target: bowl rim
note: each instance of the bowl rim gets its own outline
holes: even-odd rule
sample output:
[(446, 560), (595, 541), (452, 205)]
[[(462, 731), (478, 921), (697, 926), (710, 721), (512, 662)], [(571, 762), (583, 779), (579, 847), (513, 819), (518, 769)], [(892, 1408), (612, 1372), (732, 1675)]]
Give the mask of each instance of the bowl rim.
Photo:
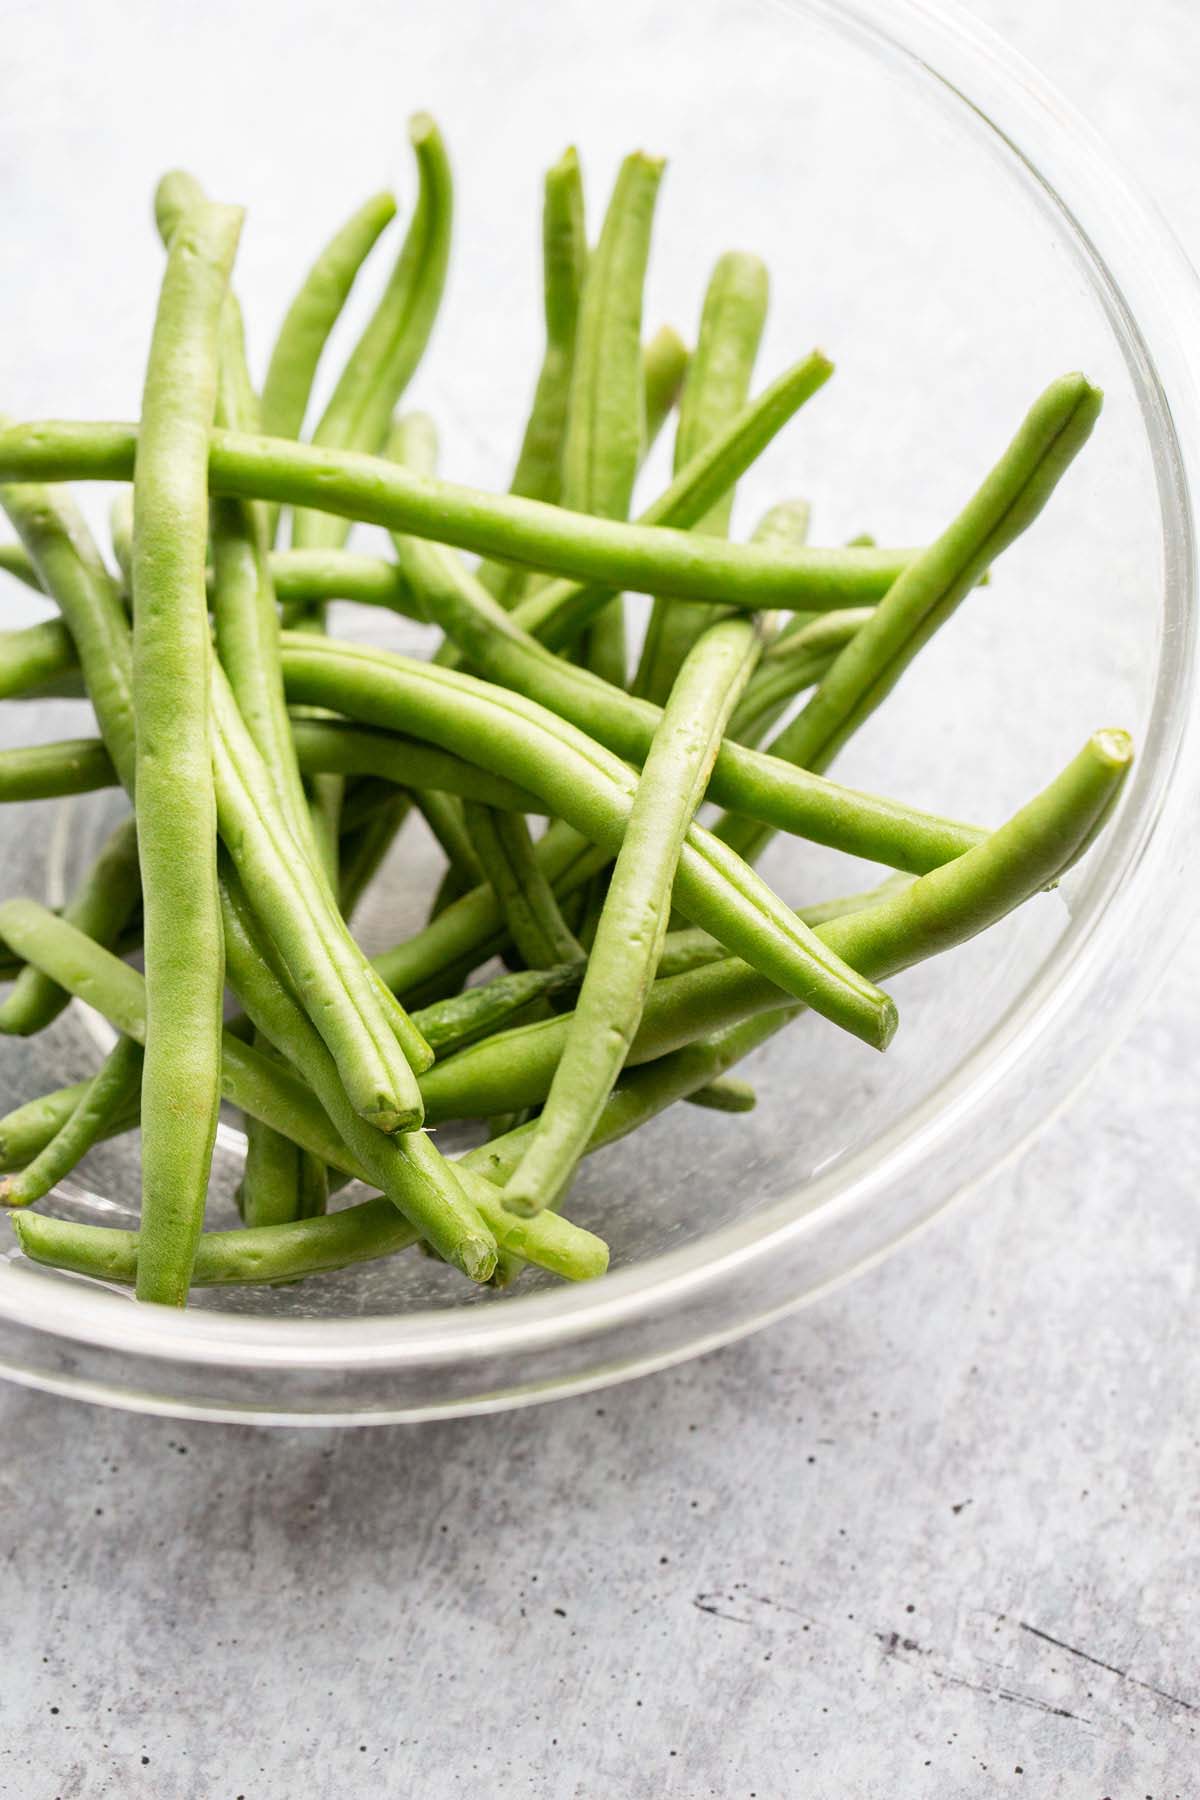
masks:
[[(258, 1318), (230, 1312), (136, 1306), (95, 1283), (71, 1282), (71, 1311), (62, 1306), (64, 1287), (21, 1259), (6, 1264), (0, 1288), (0, 1320), (21, 1332), (185, 1368), (363, 1373), (476, 1365), (596, 1340), (598, 1346), (652, 1316), (675, 1314), (681, 1329), (614, 1366), (577, 1368), (508, 1389), (489, 1376), (486, 1392), (366, 1409), (317, 1397), (277, 1415), (288, 1422), (347, 1423), (434, 1416), (548, 1398), (628, 1378), (741, 1335), (810, 1301), (875, 1261), (1014, 1156), (1067, 1100), (1144, 1000), (1186, 928), (1180, 866), (1194, 866), (1200, 780), (1199, 730), (1186, 703), (1195, 683), (1197, 569), (1188, 472), (1200, 466), (1200, 282), (1156, 208), (1057, 92), (990, 29), (943, 0), (774, 0), (783, 11), (803, 11), (920, 69), (976, 114), (1026, 173), (1076, 248), (1122, 340), (1153, 456), (1164, 529), (1165, 628), (1172, 654), (1160, 650), (1149, 727), (1132, 783), (1068, 929), (1010, 1007), (939, 1088), (870, 1142), (793, 1194), (598, 1283), (507, 1299), (500, 1305), (337, 1319)], [(686, 1312), (768, 1259), (801, 1261), (814, 1236), (878, 1200), (883, 1189), (925, 1167), (936, 1143), (938, 1173), (922, 1204), (882, 1241), (817, 1283), (761, 1308), (745, 1304), (719, 1326), (690, 1324)], [(97, 1388), (72, 1367), (34, 1372), (25, 1363), (0, 1351), (0, 1372), (34, 1384), (161, 1412), (196, 1412), (196, 1405), (174, 1395), (139, 1396), (125, 1380)], [(1018, 1064), (1037, 1074), (1011, 1109), (1011, 1131), (965, 1174), (951, 1152), (974, 1128), (980, 1109)], [(263, 1421), (273, 1415), (236, 1397), (198, 1407), (207, 1416)], [(1102, 245), (1119, 238), (1137, 280), (1116, 282)], [(1103, 973), (1102, 1030), (1085, 1031), (1082, 1010)]]

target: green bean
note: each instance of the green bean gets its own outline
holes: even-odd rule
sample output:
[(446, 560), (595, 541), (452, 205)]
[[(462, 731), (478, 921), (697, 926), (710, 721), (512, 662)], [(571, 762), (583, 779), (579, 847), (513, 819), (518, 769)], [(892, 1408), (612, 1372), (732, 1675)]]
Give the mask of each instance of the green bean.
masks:
[[(579, 309), (578, 331), (562, 449), (561, 500), (566, 508), (611, 519), (626, 520), (645, 438), (644, 372), (640, 339), (644, 285), (657, 195), (664, 162), (637, 153), (623, 159), (596, 247), (589, 260)], [(624, 686), (626, 653), (623, 604), (618, 594), (596, 613), (587, 633), (586, 662), (612, 681)]]
[(664, 324), (643, 346), (644, 428), (642, 460), (648, 455), (680, 396), (690, 359), (687, 347), (674, 329)]
[[(641, 461), (645, 461), (678, 399), (688, 367), (689, 351), (672, 326), (664, 325), (644, 344), (642, 355), (645, 402), (645, 423)], [(523, 603), (520, 590), (514, 594), (507, 590), (496, 596), (509, 608)], [(523, 578), (523, 589), (526, 596), (534, 587), (547, 580), (545, 576), (531, 576), (525, 571)]]
[[(643, 761), (661, 718), (661, 710), (575, 667), (534, 643), (473, 579), (460, 560), (441, 547), (397, 536), (395, 540), (399, 560), (428, 613), (457, 642), (479, 674), (548, 708), (630, 763)], [(836, 786), (782, 762), (727, 741), (720, 749), (710, 782), (709, 797), (795, 833), (916, 872), (923, 872), (980, 840), (979, 831)]]
[[(501, 909), (489, 884), (474, 889), (457, 900), (418, 934), (376, 957), (373, 964), (391, 989), (412, 1005), (422, 1005), (430, 986), (439, 986), (449, 977), (460, 981), (506, 946), (508, 940)], [(609, 859), (607, 852), (591, 847), (568, 827), (556, 823), (535, 845), (535, 854), (559, 899), (584, 887)]]
[[(246, 1143), (242, 1177), (233, 1194), (241, 1218), (247, 1227), (280, 1225), (296, 1219), (317, 1216), (325, 1212), (328, 1199), (328, 1181), (325, 1165), (271, 1128), (245, 1114), (243, 1121)], [(269, 1054), (269, 1045), (256, 1033), (254, 1043), (261, 1052)]]
[(838, 652), (848, 644), (872, 615), (872, 609), (860, 608), (818, 616), (802, 628), (770, 646), (730, 723), (730, 736), (752, 747), (799, 693), (823, 679)]
[(305, 1007), (337, 1063), (355, 1111), (384, 1131), (410, 1131), (420, 1124), (420, 1103), (410, 1062), (423, 1066), (432, 1055), (401, 1009), (381, 1004), (378, 984), (331, 901), (327, 887), (288, 832), (281, 814), (272, 804), (265, 771), (219, 667), (214, 668), (212, 686), (212, 758), (224, 840), (262, 920), (304, 998)]
[(132, 785), (134, 770), (134, 712), (132, 666), (127, 620), (118, 589), (108, 571), (80, 513), (64, 490), (32, 485), (10, 485), (0, 489), (0, 501), (15, 526), (37, 570), (41, 584), (60, 609), (84, 673), (86, 685), (109, 750), (127, 788)]
[(585, 953), (564, 920), (550, 884), (537, 861), (524, 816), (518, 812), (504, 813), (470, 802), (465, 809), (465, 822), (483, 874), (495, 893), (516, 952), (531, 969), (543, 969), (580, 960)]
[(0, 751), (0, 803), (35, 800), (89, 792), (116, 784), (116, 777), (109, 754), (99, 739), (78, 739), (38, 746), (26, 746)]
[[(205, 577), (207, 527), (206, 446), (215, 408), (219, 321), (241, 225), (239, 210), (207, 204), (191, 207), (172, 234), (146, 374), (134, 486), (133, 581), (133, 653), (139, 860), (142, 878), (148, 1027), (142, 1089), (142, 1223), (136, 1285), (139, 1299), (184, 1305), (204, 1209), (218, 1111), (223, 957), (216, 875), (216, 815), (209, 746), (210, 647)], [(125, 775), (117, 741), (105, 733), (115, 761)], [(86, 672), (88, 655), (68, 614)], [(89, 686), (103, 727), (99, 698), (89, 677)]]
[(537, 796), (496, 774), (410, 738), (341, 721), (292, 718), (292, 731), (301, 766), (307, 773), (325, 770), (347, 775), (379, 776), (396, 785), (419, 790), (432, 789), (496, 807), (524, 812), (539, 810)]
[(114, 559), (118, 568), (126, 597), (130, 597), (132, 590), (132, 552), (133, 512), (132, 493), (129, 488), (119, 489), (110, 506), (109, 529)]
[(76, 1167), (85, 1154), (106, 1132), (111, 1123), (122, 1116), (140, 1088), (143, 1052), (131, 1038), (120, 1037), (70, 1118), (43, 1151), (19, 1175), (0, 1181), (0, 1205), (14, 1208), (28, 1206), (45, 1196)]
[[(547, 997), (563, 995), (580, 985), (583, 965), (568, 965), (542, 971), (522, 971), (505, 975), (423, 1009), (413, 1017), (439, 1055), (445, 1056), (517, 1020), (532, 1006)], [(0, 1120), (0, 1170), (21, 1169), (42, 1153), (91, 1091), (91, 1081), (84, 1081), (49, 1093), (16, 1109)], [(137, 1094), (108, 1122), (103, 1135), (117, 1135), (138, 1125)], [(723, 952), (715, 946), (707, 960), (716, 960)]]
[[(746, 610), (787, 609), (833, 610), (877, 601), (913, 557), (908, 549), (810, 548), (789, 555), (696, 537), (686, 531), (602, 519), (514, 496), (497, 496), (439, 479), (416, 477), (379, 457), (215, 430), (210, 435), (209, 475), (212, 492), (312, 507), (599, 585), (604, 593), (622, 588), (707, 600)], [(40, 422), (0, 430), (0, 481), (128, 480), (133, 472), (137, 428), (126, 424)], [(726, 437), (711, 444), (704, 465), (720, 472), (719, 491), (741, 470), (728, 445), (736, 442), (742, 455), (751, 449), (742, 421)], [(563, 596), (547, 586), (525, 604), (560, 615)], [(706, 490), (700, 513), (712, 503)]]
[(41, 591), (41, 585), (36, 568), (28, 552), (21, 543), (0, 544), (0, 568), (14, 577), (25, 585), (37, 591)]
[[(129, 817), (113, 829), (96, 860), (64, 909), (64, 919), (108, 948), (117, 941), (141, 899), (135, 821)], [(20, 971), (12, 989), (0, 1007), (0, 1033), (31, 1036), (46, 1028), (61, 1012), (70, 999), (66, 991), (37, 968), (27, 966)]]
[[(718, 259), (705, 296), (697, 338), (681, 400), (675, 443), (674, 466), (676, 475), (745, 405), (766, 316), (769, 284), (766, 267), (757, 256), (732, 251)], [(664, 703), (689, 648), (717, 615), (712, 607), (656, 603), (652, 606), (633, 690), (660, 704)], [(728, 532), (733, 500), (732, 486), (694, 529), (702, 533), (725, 537)]]
[[(659, 496), (639, 517), (639, 525), (690, 528), (715, 506), (794, 414), (833, 374), (833, 365), (818, 351), (786, 370), (684, 466)], [(515, 621), (549, 647), (558, 649), (570, 644), (605, 600), (607, 589), (567, 580), (550, 581), (513, 609)], [(803, 544), (803, 535), (776, 533), (767, 536), (792, 548)]]
[[(459, 1222), (448, 1218), (445, 1198), (432, 1192), (436, 1181), (444, 1182), (448, 1167), (420, 1132), (393, 1140), (367, 1126), (347, 1105), (342, 1088), (316, 1033), (276, 979), (264, 980), (261, 955), (254, 962), (242, 954), (255, 929), (248, 907), (237, 913), (225, 907), (232, 968), (236, 959), (239, 983), (252, 992), (262, 1025), (269, 1019), (326, 1090), (352, 1143), (344, 1141), (309, 1091), (291, 1071), (225, 1033), (222, 1082), (227, 1097), (337, 1168), (372, 1184), (386, 1172), (390, 1191), (403, 1196), (404, 1207), (420, 1214), (422, 1233), (429, 1229), (440, 1252), (475, 1280), (487, 1279), (496, 1253), (491, 1237), (498, 1231), (506, 1248), (561, 1272), (585, 1262), (594, 1270), (601, 1244), (564, 1220), (548, 1214), (546, 1223), (513, 1221), (481, 1181), (454, 1164), (470, 1193), (459, 1201)], [(12, 901), (0, 906), (0, 930), (98, 1008), (119, 1028), (140, 1041), (145, 1032), (145, 987), (141, 976), (32, 901)], [(483, 1216), (483, 1228), (473, 1222), (475, 1210)]]
[(753, 1087), (747, 1082), (728, 1076), (719, 1076), (712, 1081), (683, 1097), (693, 1104), (711, 1110), (739, 1114), (754, 1110), (757, 1104), (757, 1096)]
[(72, 685), (81, 693), (77, 678), (78, 658), (69, 630), (60, 619), (48, 619), (23, 628), (0, 632), (0, 699), (47, 696), (69, 691)]
[(224, 921), (232, 984), (257, 1027), (306, 1079), (358, 1164), (439, 1253), (473, 1280), (487, 1280), (495, 1266), (495, 1242), (451, 1170), (425, 1133), (416, 1130), (395, 1143), (364, 1120), (349, 1101), (337, 1063), (275, 966), (239, 882), (229, 874), (224, 885)]
[(363, 895), (383, 864), (412, 809), (412, 798), (408, 793), (393, 791), (386, 805), (370, 819), (350, 831), (342, 830), (338, 853), (338, 908), (348, 921), (352, 918)]
[(394, 196), (385, 190), (370, 197), (335, 233), (307, 273), (284, 318), (271, 353), (261, 397), (263, 429), (275, 437), (298, 438), (301, 433), (318, 364), (330, 334), (340, 316), (362, 265), (397, 211)]
[[(1053, 382), (1033, 405), (1011, 443), (959, 516), (896, 582), (872, 617), (844, 648), (806, 706), (769, 746), (772, 756), (819, 771), (828, 767), (841, 747), (887, 696), (924, 644), (947, 621), (999, 554), (1032, 524), (1094, 428), (1103, 395), (1077, 373)], [(753, 860), (771, 832), (731, 816), (716, 827), (722, 839)]]
[(466, 888), (478, 885), (484, 878), (476, 852), (465, 822), (461, 804), (454, 795), (431, 791), (417, 794), (416, 803), (432, 835), (441, 848), (450, 866), (465, 882)]
[(761, 631), (751, 620), (731, 619), (713, 626), (687, 656), (647, 756), (598, 923), (594, 944), (557, 1068), (527, 1154), (506, 1191), (505, 1204), (515, 1212), (532, 1213), (555, 1201), (566, 1189), (635, 1037), (666, 934), (672, 890), (687, 833), (700, 801), (729, 716), (762, 651)]
[[(502, 766), (543, 797), (549, 809), (613, 855), (620, 851), (636, 785), (629, 769), (594, 742), (541, 707), (514, 694), (500, 693), (462, 673), (333, 642), (304, 649), (304, 639), (284, 634), (285, 677), (296, 698), (331, 705), (368, 723), (395, 718), (398, 705), (411, 729), (464, 755)], [(896, 1022), (889, 1001), (843, 965), (830, 962), (806, 927), (750, 871), (698, 826), (691, 826), (679, 863), (675, 894), (680, 908), (787, 989), (877, 1046), (887, 1042)], [(436, 557), (437, 548), (425, 545), (421, 554)]]
[[(1129, 738), (1120, 731), (1097, 732), (1052, 784), (982, 843), (955, 862), (927, 874), (884, 901), (819, 927), (844, 954), (879, 979), (887, 979), (913, 964), (966, 942), (1053, 882), (1080, 856), (1112, 810), (1133, 761)], [(789, 1008), (752, 1015), (633, 1071), (612, 1094), (588, 1146), (591, 1152), (630, 1133), (679, 1099), (716, 1080), (804, 1009)], [(523, 1127), (472, 1152), (474, 1164), (502, 1185), (518, 1166), (536, 1125)]]
[[(525, 432), (508, 491), (554, 504), (561, 498), (563, 441), (575, 351), (577, 321), (587, 262), (587, 250), (583, 190), (576, 151), (570, 147), (545, 177), (542, 226), (545, 349)], [(509, 607), (519, 597), (526, 579), (522, 571), (486, 560), (477, 571), (480, 580), (501, 603)]]
[[(378, 451), (386, 439), (393, 411), (421, 359), (431, 333), (444, 286), (450, 244), (452, 209), (452, 178), (441, 136), (431, 117), (419, 112), (409, 121), (409, 136), (418, 165), (419, 197), (401, 252), (384, 294), (343, 369), (332, 396), (313, 433), (314, 447)], [(341, 519), (299, 510), (293, 519), (293, 540), (297, 547), (336, 544), (344, 539), (347, 527)]]
[[(291, 1281), (381, 1258), (413, 1246), (419, 1235), (387, 1199), (371, 1199), (324, 1217), (250, 1230), (207, 1232), (200, 1239), (193, 1274), (194, 1286), (228, 1286)], [(22, 1250), (31, 1260), (112, 1282), (131, 1282), (139, 1243), (136, 1233), (22, 1212), (12, 1219)], [(531, 1222), (519, 1221), (495, 1208), (514, 1243), (521, 1239), (526, 1258), (569, 1280), (595, 1279), (606, 1271), (609, 1256), (603, 1240), (551, 1213)], [(468, 1172), (473, 1194), (487, 1187), (487, 1181)], [(536, 1226), (537, 1240), (531, 1244), (530, 1225)]]

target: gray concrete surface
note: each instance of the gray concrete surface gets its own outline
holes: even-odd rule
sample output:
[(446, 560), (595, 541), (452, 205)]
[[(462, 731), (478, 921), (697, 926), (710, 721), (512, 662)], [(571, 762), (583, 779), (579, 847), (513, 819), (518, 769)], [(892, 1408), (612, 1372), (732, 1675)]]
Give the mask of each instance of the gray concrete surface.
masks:
[[(1079, 1101), (1023, 1160), (885, 1265), (801, 1317), (703, 1361), (631, 1387), (518, 1415), (372, 1433), (267, 1433), (124, 1416), (9, 1388), (0, 1389), (0, 1790), (7, 1800), (225, 1800), (320, 1796), (540, 1797), (939, 1800), (1006, 1794), (1086, 1800), (1191, 1800), (1200, 1790), (1196, 1545), (1200, 1400), (1196, 1353), (1199, 943), (1194, 941), (1170, 983)], [(1200, 248), (1200, 129), (1193, 104), (1200, 26), (1185, 0), (1029, 9), (1008, 0), (978, 0), (978, 9), (1031, 53), (1155, 186), (1194, 248)]]

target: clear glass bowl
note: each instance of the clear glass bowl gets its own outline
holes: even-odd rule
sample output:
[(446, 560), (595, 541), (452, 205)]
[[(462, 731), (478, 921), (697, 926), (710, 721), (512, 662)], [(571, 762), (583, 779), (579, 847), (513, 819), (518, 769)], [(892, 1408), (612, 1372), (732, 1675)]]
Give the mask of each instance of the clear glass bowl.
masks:
[[(570, 1210), (611, 1240), (613, 1273), (583, 1289), (524, 1281), (505, 1296), (474, 1295), (418, 1255), (278, 1290), (203, 1294), (180, 1316), (4, 1255), (0, 1263), (0, 1369), (18, 1380), (124, 1406), (233, 1419), (362, 1423), (510, 1406), (620, 1379), (696, 1353), (780, 1316), (881, 1255), (1024, 1144), (1126, 1024), (1187, 923), (1199, 817), (1194, 701), (1198, 299), (1194, 276), (1168, 234), (1076, 120), (1012, 54), (961, 17), (917, 0), (747, 0), (662, 12), (624, 0), (605, 8), (477, 10), (477, 32), (455, 11), (350, 4), (330, 30), (320, 9), (298, 9), (286, 88), (258, 84), (213, 121), (208, 98), (228, 72), (220, 32), (158, 24), (138, 66), (185, 57), (190, 90), (140, 108), (128, 71), (98, 84), (86, 55), (62, 70), (58, 100), (89, 151), (87, 195), (69, 181), (70, 156), (34, 158), (20, 216), (27, 243), (19, 292), (0, 295), (7, 340), (27, 347), (10, 402), (14, 413), (128, 416), (138, 392), (159, 253), (137, 214), (165, 152), (189, 157), (214, 190), (250, 205), (239, 279), (256, 353), (306, 258), (356, 193), (390, 173), (410, 192), (397, 121), (397, 85), (440, 115), (460, 171), (459, 247), (444, 319), (412, 395), (441, 421), (446, 472), (492, 485), (504, 482), (538, 353), (537, 193), (541, 170), (570, 139), (581, 145), (594, 208), (621, 151), (639, 142), (670, 156), (647, 316), (692, 329), (710, 261), (733, 243), (760, 250), (774, 272), (765, 371), (820, 341), (840, 373), (743, 484), (739, 522), (782, 495), (812, 500), (815, 542), (872, 529), (882, 541), (921, 541), (951, 516), (1046, 379), (1079, 366), (1108, 391), (1101, 427), (1045, 515), (927, 653), (839, 765), (839, 775), (950, 813), (997, 821), (1051, 775), (1093, 727), (1120, 723), (1136, 732), (1140, 764), (1116, 825), (1070, 881), (970, 947), (895, 981), (903, 1029), (886, 1059), (809, 1020), (768, 1045), (748, 1070), (761, 1095), (757, 1112), (735, 1120), (681, 1107), (586, 1167)], [(111, 798), (4, 812), (4, 887), (60, 897), (117, 805)], [(103, 1027), (77, 1007), (45, 1039), (0, 1045), (0, 1100), (5, 1108), (92, 1067)], [(127, 1224), (137, 1200), (136, 1145), (106, 1145), (52, 1202), (61, 1212)], [(411, 829), (364, 917), (372, 948), (416, 924), (434, 862)], [(772, 848), (767, 873), (796, 902), (862, 883), (866, 872), (792, 841)], [(0, 708), (3, 742), (86, 730), (77, 707)], [(241, 1140), (231, 1125), (221, 1136), (210, 1223), (227, 1221)], [(414, 630), (387, 616), (352, 615), (333, 629), (409, 645)], [(244, 67), (272, 50), (251, 20)]]

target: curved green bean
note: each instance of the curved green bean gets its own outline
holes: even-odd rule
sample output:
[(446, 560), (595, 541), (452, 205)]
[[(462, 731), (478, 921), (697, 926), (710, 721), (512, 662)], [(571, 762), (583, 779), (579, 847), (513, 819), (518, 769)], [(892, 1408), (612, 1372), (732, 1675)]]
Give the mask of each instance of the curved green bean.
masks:
[(70, 686), (81, 692), (78, 682), (78, 656), (70, 632), (60, 619), (48, 619), (23, 628), (0, 632), (0, 699), (38, 697), (69, 691)]
[(61, 741), (45, 745), (19, 747), (0, 751), (0, 803), (38, 800), (88, 792), (116, 785), (116, 775), (111, 758), (101, 740), (92, 738)]
[[(759, 257), (732, 251), (719, 258), (706, 291), (696, 343), (681, 398), (673, 464), (676, 474), (745, 406), (766, 316), (769, 287), (768, 271)], [(655, 602), (651, 609), (633, 691), (663, 705), (687, 653), (700, 634), (717, 616), (713, 608)], [(733, 501), (732, 487), (693, 528), (702, 533), (725, 537), (728, 531)]]
[(18, 1174), (0, 1181), (0, 1207), (26, 1207), (42, 1198), (75, 1168), (90, 1148), (128, 1111), (140, 1088), (144, 1052), (131, 1038), (120, 1037), (68, 1120), (39, 1155)]
[[(141, 898), (137, 837), (134, 818), (127, 818), (113, 829), (97, 858), (64, 909), (63, 918), (107, 948), (113, 945), (127, 926)], [(29, 1037), (46, 1028), (67, 1005), (70, 995), (39, 969), (29, 966), (22, 968), (0, 1008), (0, 1033)]]
[[(296, 698), (331, 706), (369, 723), (395, 719), (401, 711), (407, 727), (469, 757), (501, 765), (545, 799), (549, 810), (615, 856), (621, 847), (636, 784), (627, 767), (577, 730), (521, 696), (500, 692), (460, 672), (330, 641), (318, 645), (284, 634), (285, 677)], [(843, 965), (828, 961), (813, 936), (777, 898), (709, 834), (692, 825), (679, 860), (675, 897), (681, 909), (798, 996), (876, 1046), (887, 1042), (896, 1023), (890, 1002)]]
[[(599, 518), (515, 496), (498, 496), (436, 478), (418, 477), (379, 457), (215, 430), (210, 435), (209, 476), (212, 492), (311, 507), (595, 584), (604, 595), (621, 588), (720, 602), (741, 610), (786, 609), (832, 610), (876, 602), (913, 558), (911, 549), (811, 548), (790, 554), (695, 537), (689, 531)], [(0, 481), (128, 480), (132, 474), (138, 431), (128, 424), (40, 422), (0, 430)], [(724, 440), (713, 440), (704, 466), (721, 471), (717, 491), (723, 491), (740, 461), (726, 461), (730, 442), (751, 453), (740, 425)], [(563, 594), (548, 587), (534, 593), (524, 605), (562, 617)], [(705, 512), (715, 496), (704, 490), (698, 511)], [(569, 629), (580, 628), (577, 611)]]
[[(452, 176), (442, 139), (431, 117), (419, 112), (409, 121), (409, 136), (417, 162), (419, 189), (417, 204), (397, 262), (381, 300), (346, 363), (329, 402), (311, 437), (314, 447), (376, 451), (384, 445), (394, 409), (420, 361), (430, 337), (444, 287), (450, 244), (452, 213)], [(341, 543), (349, 529), (334, 507), (323, 513), (299, 510), (293, 518), (293, 541), (298, 548)]]
[(305, 276), (286, 313), (273, 346), (262, 388), (261, 405), (263, 429), (270, 435), (294, 439), (300, 436), (318, 364), (332, 329), (341, 314), (356, 279), (373, 246), (396, 215), (396, 203), (393, 194), (385, 190), (369, 197), (329, 240)]
[[(1104, 397), (1079, 373), (1054, 381), (1035, 402), (1004, 453), (955, 521), (917, 558), (842, 651), (805, 707), (770, 745), (771, 756), (819, 771), (829, 767), (840, 748), (887, 696), (924, 644), (950, 617), (1000, 553), (1032, 524), (1094, 428)], [(731, 816), (716, 827), (722, 839), (753, 860), (771, 832)]]
[[(508, 491), (554, 504), (561, 498), (563, 441), (575, 353), (576, 327), (587, 262), (587, 250), (583, 188), (576, 151), (571, 147), (547, 173), (544, 186), (542, 227), (544, 316), (546, 343), (529, 416)], [(484, 561), (476, 573), (499, 603), (510, 607), (519, 596), (527, 578), (524, 572), (493, 561)]]
[(554, 1202), (566, 1189), (635, 1037), (666, 934), (679, 859), (729, 716), (762, 651), (762, 633), (751, 620), (731, 619), (713, 626), (687, 656), (647, 755), (603, 905), (588, 964), (557, 1067), (526, 1156), (506, 1190), (505, 1203), (514, 1212), (533, 1213)]
[[(473, 579), (461, 560), (440, 546), (397, 536), (394, 540), (401, 565), (428, 613), (461, 648), (470, 664), (483, 676), (542, 705), (629, 762), (643, 762), (661, 718), (661, 709), (571, 665), (533, 642)], [(938, 864), (980, 840), (980, 831), (843, 788), (727, 740), (721, 747), (712, 774), (708, 795), (719, 802), (801, 835), (918, 873)]]
[(35, 566), (28, 552), (20, 542), (0, 545), (0, 569), (13, 576), (20, 582), (36, 591), (41, 591), (41, 583)]
[(495, 1266), (496, 1243), (447, 1163), (424, 1132), (412, 1131), (396, 1142), (365, 1121), (350, 1099), (336, 1062), (299, 1002), (278, 975), (240, 884), (230, 875), (225, 879), (223, 913), (231, 982), (254, 1024), (307, 1080), (338, 1133), (368, 1177), (416, 1227), (437, 1252), (474, 1280), (487, 1281)]

